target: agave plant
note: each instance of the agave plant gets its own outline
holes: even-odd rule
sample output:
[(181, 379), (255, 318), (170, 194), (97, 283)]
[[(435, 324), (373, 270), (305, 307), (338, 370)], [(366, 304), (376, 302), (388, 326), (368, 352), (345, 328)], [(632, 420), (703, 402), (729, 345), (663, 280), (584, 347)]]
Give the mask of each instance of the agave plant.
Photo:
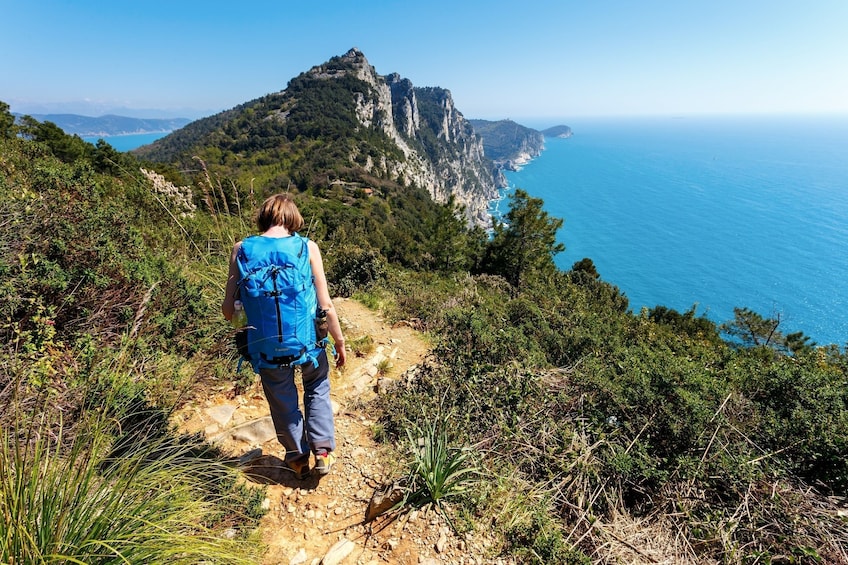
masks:
[(407, 494), (404, 504), (416, 507), (433, 505), (447, 518), (443, 504), (445, 500), (459, 496), (467, 492), (478, 481), (481, 471), (474, 461), (471, 449), (452, 446), (447, 430), (447, 416), (440, 415), (436, 418), (426, 420), (424, 424), (407, 430), (409, 445), (412, 456), (407, 484)]

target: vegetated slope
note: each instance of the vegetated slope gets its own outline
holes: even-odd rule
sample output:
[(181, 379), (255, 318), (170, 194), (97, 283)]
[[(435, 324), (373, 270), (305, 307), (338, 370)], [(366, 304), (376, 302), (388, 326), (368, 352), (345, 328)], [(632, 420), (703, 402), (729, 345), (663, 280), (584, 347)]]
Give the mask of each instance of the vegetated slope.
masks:
[(214, 116), (197, 121), (135, 152), (139, 157), (178, 164), (181, 169), (195, 170), (200, 167), (195, 157), (203, 160), (211, 173), (225, 178), (241, 189), (257, 185), (268, 191), (291, 189), (346, 192), (364, 188), (384, 196), (400, 195), (405, 188), (425, 189), (436, 202), (446, 202), (451, 198), (463, 206), (471, 223), (488, 224), (487, 203), (497, 196), (492, 164), (484, 157), (481, 143), (470, 124), (454, 106), (450, 92), (440, 88), (417, 88), (397, 74), (379, 76), (360, 51), (353, 49), (292, 79), (285, 90), (258, 98)]
[[(632, 314), (626, 296), (601, 278), (588, 258), (562, 273), (553, 264), (560, 221), (544, 214), (542, 202), (517, 189), (510, 197), (510, 210), (489, 239), (475, 240), (450, 221), (452, 210), (433, 208), (427, 192), (403, 190), (376, 198), (330, 185), (300, 192), (307, 218), (317, 217), (334, 289), (384, 305), (389, 316), (429, 331), (437, 341), (433, 359), (384, 396), (378, 429), (384, 439), (402, 441), (408, 431), (434, 423), (448, 431), (452, 447), (474, 447), (474, 468), (486, 479), (451, 499), (449, 514), (465, 527), (490, 527), (502, 537), (502, 550), (528, 562), (644, 561), (649, 553), (638, 545), (646, 526), (675, 532), (683, 555), (692, 562), (748, 562), (789, 558), (834, 563), (848, 562), (848, 529), (843, 516), (848, 475), (848, 355), (836, 345), (819, 346), (742, 307), (723, 328), (689, 310), (683, 313), (660, 307)], [(55, 378), (55, 367), (76, 372), (48, 328), (97, 328), (98, 288), (106, 292), (110, 336), (141, 335), (130, 350), (143, 373), (134, 383), (159, 393), (173, 389), (166, 379), (185, 374), (184, 355), (198, 350), (202, 359), (223, 364), (204, 371), (207, 378), (217, 375), (230, 387), (232, 351), (223, 329), (216, 349), (213, 319), (223, 326), (215, 307), (226, 262), (227, 243), (250, 230), (246, 219), (255, 201), (217, 181), (195, 188), (197, 203), (212, 202), (168, 232), (159, 205), (135, 178), (123, 196), (125, 177), (106, 184), (90, 167), (108, 169), (114, 157), (102, 146), (86, 162), (68, 166), (37, 158), (47, 145), (70, 158), (75, 148), (46, 127), (44, 141), (21, 147), (15, 160), (2, 160), (5, 217), (15, 217), (21, 238), (10, 232), (2, 267), (12, 285), (4, 287), (5, 300), (24, 321), (19, 334), (37, 381)], [(95, 212), (105, 195), (98, 183), (131, 202), (131, 229), (111, 235), (121, 198), (108, 199), (107, 217)], [(64, 203), (61, 239), (40, 240), (31, 236), (39, 230), (50, 233), (54, 200)], [(127, 250), (116, 274), (133, 284), (129, 298), (109, 283), (116, 280), (106, 259)], [(149, 281), (151, 297), (161, 296), (156, 281), (167, 277), (168, 289), (154, 316), (142, 291)], [(147, 240), (169, 259), (148, 260), (136, 253)], [(27, 153), (37, 162), (24, 185), (16, 179)], [(642, 525), (631, 537), (616, 529), (623, 517)], [(168, 275), (170, 261), (178, 262), (193, 278)], [(37, 223), (25, 215), (26, 205), (35, 206)], [(626, 558), (611, 553), (617, 548), (633, 552)], [(4, 326), (12, 343), (17, 326)], [(57, 198), (63, 187), (72, 187), (66, 199)], [(405, 222), (386, 230), (401, 215)], [(416, 265), (415, 250), (425, 251)]]
[(472, 119), (471, 123), (478, 134), (482, 137), (484, 149), (486, 156), (505, 168), (509, 169), (513, 168), (512, 163), (522, 163), (540, 155), (544, 147), (544, 135), (537, 130), (518, 124), (511, 120), (492, 121)]
[[(226, 337), (217, 318), (217, 295), (212, 303), (202, 281), (214, 270), (174, 222), (182, 206), (160, 193), (139, 172), (135, 160), (100, 143), (97, 147), (61, 133), (55, 125), (28, 124), (20, 131), (0, 129), (0, 213), (4, 227), (0, 234), (0, 309), (3, 321), (0, 325), (0, 429), (4, 430), (0, 452), (0, 501), (5, 525), (0, 562), (31, 563), (48, 561), (58, 556), (81, 563), (115, 559), (128, 563), (215, 561), (221, 563), (249, 563), (256, 544), (246, 542), (261, 514), (260, 498), (238, 485), (211, 448), (171, 435), (164, 415), (195, 382), (209, 377), (226, 351)], [(174, 561), (173, 547), (180, 547), (180, 557)], [(235, 539), (226, 539), (224, 531), (236, 532)], [(184, 217), (184, 226), (198, 218)], [(0, 110), (0, 125), (8, 123)]]
[(547, 137), (569, 138), (573, 135), (572, 129), (568, 126), (562, 125), (558, 125), (542, 130), (542, 134)]

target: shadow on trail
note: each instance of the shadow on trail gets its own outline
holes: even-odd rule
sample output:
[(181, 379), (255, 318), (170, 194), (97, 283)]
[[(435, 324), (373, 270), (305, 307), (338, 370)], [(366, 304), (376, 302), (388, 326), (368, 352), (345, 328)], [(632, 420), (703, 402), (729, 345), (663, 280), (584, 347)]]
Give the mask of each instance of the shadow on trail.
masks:
[(292, 471), (285, 468), (283, 460), (273, 455), (263, 455), (250, 461), (242, 467), (242, 471), (246, 478), (254, 483), (266, 485), (280, 485), (294, 488), (313, 489), (318, 486), (321, 476), (315, 473), (301, 480), (296, 478)]

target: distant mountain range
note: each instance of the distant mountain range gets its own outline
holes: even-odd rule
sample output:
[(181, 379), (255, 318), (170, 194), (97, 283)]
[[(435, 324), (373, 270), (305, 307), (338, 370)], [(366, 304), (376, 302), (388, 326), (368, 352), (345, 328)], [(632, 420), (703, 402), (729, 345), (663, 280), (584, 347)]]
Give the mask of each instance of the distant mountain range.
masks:
[[(83, 137), (106, 136), (166, 132), (170, 132), (181, 128), (193, 120), (186, 118), (173, 118), (157, 119), (137, 118), (114, 115), (106, 115), (98, 117), (93, 117), (74, 114), (30, 114), (31, 117), (41, 122), (48, 121), (54, 123), (66, 133)], [(20, 117), (21, 113), (14, 116)]]

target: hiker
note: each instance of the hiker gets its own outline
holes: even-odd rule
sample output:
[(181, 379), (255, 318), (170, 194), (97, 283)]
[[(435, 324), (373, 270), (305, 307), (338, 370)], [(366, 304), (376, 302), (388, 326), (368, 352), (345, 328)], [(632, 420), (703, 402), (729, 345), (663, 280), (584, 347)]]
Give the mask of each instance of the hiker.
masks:
[[(329, 365), (325, 347), (327, 330), (334, 340), (336, 367), (342, 367), (346, 361), (345, 343), (338, 317), (330, 297), (320, 251), (316, 243), (296, 233), (303, 228), (304, 221), (296, 205), (288, 194), (278, 194), (264, 200), (256, 219), (260, 235), (251, 236), (235, 244), (232, 251), (222, 311), (227, 320), (232, 320), (237, 301), (241, 302), (247, 315), (246, 350), (242, 352), (260, 376), (279, 442), (286, 448), (284, 466), (301, 480), (309, 474), (310, 453), (315, 455), (315, 469), (321, 476), (328, 473), (336, 458), (333, 414), (330, 399)], [(305, 414), (300, 411), (294, 377), (294, 366), (300, 366), (303, 380)], [(316, 311), (326, 313), (326, 328), (323, 335), (315, 330)], [(282, 279), (287, 276), (301, 277), (294, 282)], [(296, 342), (295, 347), (281, 348), (284, 343)], [(268, 290), (269, 278), (274, 285), (272, 290)]]

